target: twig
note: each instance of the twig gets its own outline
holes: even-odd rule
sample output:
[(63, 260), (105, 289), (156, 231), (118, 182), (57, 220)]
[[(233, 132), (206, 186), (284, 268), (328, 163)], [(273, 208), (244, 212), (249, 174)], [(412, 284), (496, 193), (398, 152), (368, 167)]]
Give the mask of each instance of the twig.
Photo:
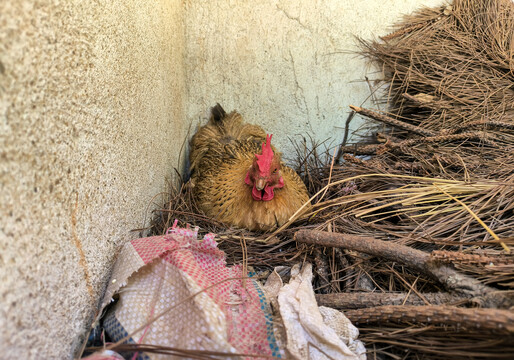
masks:
[(396, 148), (407, 147), (415, 145), (421, 143), (440, 143), (454, 141), (459, 140), (476, 139), (482, 141), (487, 144), (493, 146), (498, 146), (495, 142), (487, 138), (486, 134), (484, 134), (477, 132), (467, 132), (465, 133), (449, 135), (441, 135), (426, 137), (418, 139), (410, 139), (402, 141), (398, 143), (390, 143), (389, 145), (392, 149)]
[(420, 135), (427, 136), (435, 136), (438, 134), (430, 130), (424, 129), (402, 121), (394, 119), (388, 116), (363, 108), (352, 105), (350, 105), (350, 108), (358, 113), (384, 123), (404, 129)]
[(387, 142), (384, 144), (373, 144), (360, 146), (356, 145), (346, 146), (339, 149), (342, 153), (353, 153), (357, 155), (374, 155), (381, 154), (387, 151), (392, 151), (400, 149), (400, 150), (420, 144), (425, 144), (442, 143), (460, 140), (468, 140), (473, 139), (478, 140), (490, 146), (499, 147), (497, 143), (488, 138), (487, 134), (476, 132), (466, 132), (466, 133), (447, 135), (440, 135), (409, 139), (398, 142)]
[(355, 111), (351, 111), (346, 120), (345, 125), (345, 129), (344, 133), (343, 140), (340, 145), (336, 156), (336, 164), (339, 164), (340, 159), (343, 153), (342, 149), (345, 147), (348, 139), (350, 124), (352, 120), (355, 115)]
[(342, 146), (338, 149), (342, 154), (351, 153), (357, 155), (375, 155), (381, 151), (378, 150), (382, 149), (386, 149), (385, 145), (383, 144), (358, 145), (356, 144), (354, 145)]
[(514, 129), (514, 123), (510, 123), (502, 121), (494, 120), (489, 120), (485, 121), (483, 120), (477, 120), (479, 121), (475, 121), (464, 124), (463, 125), (458, 127), (456, 130), (466, 129), (470, 127), (482, 127), (489, 128), (510, 129)]
[(389, 305), (363, 309), (346, 311), (345, 314), (352, 323), (358, 324), (381, 323), (413, 323), (436, 324), (454, 326), (458, 329), (473, 330), (484, 332), (489, 332), (507, 334), (513, 335), (514, 331), (514, 313), (508, 310), (469, 308), (461, 308), (450, 306), (399, 306)]
[[(417, 296), (407, 296), (407, 293), (391, 293), (375, 292), (371, 293), (363, 292), (357, 292), (355, 293), (344, 293), (322, 294), (316, 294), (316, 299), (319, 306), (324, 306), (342, 309), (356, 309), (380, 306), (389, 305), (402, 305), (405, 300), (405, 305), (425, 305), (424, 301)], [(438, 292), (440, 293), (424, 293), (423, 296), (433, 305), (438, 305), (464, 303), (469, 302), (469, 298), (451, 294)]]
[(450, 263), (470, 264), (487, 265), (497, 265), (514, 264), (514, 257), (496, 256), (489, 256), (477, 254), (468, 254), (458, 251), (435, 250), (430, 254), (433, 259), (443, 262)]

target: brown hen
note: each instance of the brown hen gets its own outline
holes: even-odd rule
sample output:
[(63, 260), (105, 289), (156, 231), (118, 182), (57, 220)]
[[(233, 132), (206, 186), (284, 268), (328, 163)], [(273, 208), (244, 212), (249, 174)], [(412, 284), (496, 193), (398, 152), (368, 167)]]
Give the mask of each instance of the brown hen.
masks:
[(283, 224), (304, 204), (309, 201), (309, 196), (305, 185), (295, 171), (281, 163), (280, 155), (271, 144), (271, 135), (267, 135), (261, 127), (244, 123), (241, 115), (234, 111), (227, 114), (218, 103), (211, 111), (209, 123), (200, 128), (192, 138), (190, 158), (191, 166), (191, 181), (195, 198), (198, 206), (205, 214), (226, 224), (241, 228), (264, 231), (273, 229)]

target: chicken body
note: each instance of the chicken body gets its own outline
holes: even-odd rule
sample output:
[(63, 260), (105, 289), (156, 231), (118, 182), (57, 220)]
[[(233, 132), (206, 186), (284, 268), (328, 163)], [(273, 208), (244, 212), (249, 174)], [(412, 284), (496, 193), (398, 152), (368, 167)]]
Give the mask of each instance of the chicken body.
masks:
[[(192, 175), (193, 194), (200, 209), (207, 215), (228, 225), (251, 230), (271, 230), (283, 224), (304, 204), (310, 199), (306, 187), (296, 172), (282, 163), (279, 154), (274, 147), (270, 146), (271, 136), (267, 136), (263, 129), (258, 126), (244, 123), (241, 115), (236, 112), (226, 114), (219, 104), (214, 107), (208, 124), (202, 127), (192, 138), (190, 159)], [(268, 156), (268, 162), (260, 159)]]

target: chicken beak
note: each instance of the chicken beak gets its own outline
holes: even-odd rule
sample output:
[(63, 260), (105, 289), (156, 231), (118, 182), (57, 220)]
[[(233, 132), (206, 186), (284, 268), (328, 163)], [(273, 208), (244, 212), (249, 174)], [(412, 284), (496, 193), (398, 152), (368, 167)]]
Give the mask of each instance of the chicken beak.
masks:
[(266, 180), (263, 178), (258, 178), (255, 184), (255, 188), (260, 191), (264, 189), (266, 184)]

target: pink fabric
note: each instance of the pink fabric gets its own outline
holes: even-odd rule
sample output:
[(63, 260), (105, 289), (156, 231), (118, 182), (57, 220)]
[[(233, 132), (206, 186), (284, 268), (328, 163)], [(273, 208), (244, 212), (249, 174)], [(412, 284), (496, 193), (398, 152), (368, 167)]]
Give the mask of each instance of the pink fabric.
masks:
[[(133, 240), (122, 249), (114, 270), (103, 304), (107, 304), (117, 291), (120, 295), (120, 300), (115, 307), (106, 317), (106, 331), (115, 334), (132, 334), (131, 341), (190, 349), (224, 351), (266, 356), (276, 355), (279, 350), (273, 332), (270, 310), (262, 291), (257, 283), (250, 279), (243, 280), (242, 266), (227, 267), (224, 252), (218, 249), (214, 234), (206, 234), (202, 241), (197, 240), (197, 229), (176, 227), (176, 222), (166, 235)], [(135, 334), (132, 333), (153, 318), (176, 304), (181, 305)], [(195, 296), (193, 301), (188, 299), (203, 289), (208, 298), (202, 299), (200, 295)], [(181, 326), (167, 326), (170, 324), (178, 324)], [(152, 359), (161, 357), (152, 355)]]

